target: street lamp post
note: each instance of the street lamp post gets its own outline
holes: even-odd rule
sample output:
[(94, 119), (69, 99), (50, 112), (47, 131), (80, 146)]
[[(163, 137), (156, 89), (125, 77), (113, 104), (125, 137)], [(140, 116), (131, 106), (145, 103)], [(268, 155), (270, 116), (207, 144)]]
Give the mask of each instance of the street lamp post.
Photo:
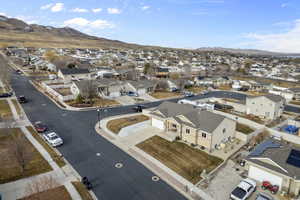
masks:
[(98, 117), (99, 129), (101, 128), (100, 123), (100, 111), (101, 111), (99, 107), (97, 110)]

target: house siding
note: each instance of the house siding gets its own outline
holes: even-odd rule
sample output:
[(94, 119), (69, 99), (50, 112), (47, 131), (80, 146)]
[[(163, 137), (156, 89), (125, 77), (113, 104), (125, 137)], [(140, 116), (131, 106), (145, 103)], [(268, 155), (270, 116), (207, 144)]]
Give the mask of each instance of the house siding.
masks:
[[(215, 148), (216, 145), (220, 145), (223, 142), (225, 142), (229, 140), (229, 138), (231, 138), (235, 137), (236, 126), (236, 122), (230, 119), (225, 118), (220, 124), (214, 131), (212, 134), (212, 148)], [(225, 130), (224, 134), (223, 131), (223, 130)]]

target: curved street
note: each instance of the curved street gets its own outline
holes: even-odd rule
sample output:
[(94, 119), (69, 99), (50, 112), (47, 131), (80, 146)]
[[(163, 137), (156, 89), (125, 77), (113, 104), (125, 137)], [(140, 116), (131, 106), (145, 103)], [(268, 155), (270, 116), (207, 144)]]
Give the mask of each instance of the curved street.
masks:
[[(50, 129), (58, 133), (64, 139), (65, 144), (58, 149), (80, 175), (89, 177), (94, 186), (93, 190), (97, 197), (102, 200), (121, 199), (135, 200), (147, 199), (151, 200), (158, 199), (184, 199), (186, 198), (162, 180), (156, 182), (151, 179), (154, 174), (149, 170), (137, 161), (96, 133), (94, 127), (97, 121), (97, 111), (68, 111), (62, 110), (46, 97), (35, 89), (30, 83), (28, 77), (13, 74), (12, 81), (12, 87), (17, 95), (25, 95), (30, 101), (22, 106), (31, 122), (42, 121), (46, 123)], [(205, 95), (192, 97), (191, 99), (197, 99), (211, 97), (235, 98), (240, 100), (245, 99), (246, 95), (238, 93), (215, 91)], [(101, 118), (117, 115), (131, 113), (134, 106), (121, 106), (123, 107), (110, 108), (105, 110), (101, 110)], [(287, 111), (300, 113), (300, 108), (287, 106)], [(144, 104), (148, 107), (153, 107), (159, 105), (162, 101)], [(114, 167), (116, 163), (122, 163), (124, 167), (120, 168)], [(175, 99), (171, 101), (176, 101), (179, 99)]]

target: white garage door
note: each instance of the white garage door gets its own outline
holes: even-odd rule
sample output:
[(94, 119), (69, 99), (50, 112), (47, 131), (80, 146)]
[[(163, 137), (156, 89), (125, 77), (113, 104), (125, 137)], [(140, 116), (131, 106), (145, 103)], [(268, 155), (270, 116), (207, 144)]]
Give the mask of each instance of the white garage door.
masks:
[(268, 181), (272, 184), (274, 185), (278, 185), (281, 189), (282, 182), (282, 178), (280, 177), (265, 171), (253, 166), (250, 166), (248, 176), (253, 179), (259, 181), (259, 182)]
[(158, 128), (162, 130), (164, 130), (164, 122), (160, 120), (153, 118), (152, 118), (151, 122), (152, 126)]

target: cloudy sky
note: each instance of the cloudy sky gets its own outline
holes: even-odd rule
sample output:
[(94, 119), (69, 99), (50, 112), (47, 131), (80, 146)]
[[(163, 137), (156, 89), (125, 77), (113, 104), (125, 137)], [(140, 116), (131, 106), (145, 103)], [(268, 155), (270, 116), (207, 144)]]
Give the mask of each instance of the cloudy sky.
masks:
[(57, 1), (47, 0), (11, 0), (1, 2), (0, 14), (21, 19), (29, 23), (35, 23), (60, 27), (67, 26), (72, 27), (89, 34), (129, 42), (143, 44), (185, 48), (212, 47), (251, 48), (284, 52), (296, 52), (300, 53), (300, 0), (265, 0), (83, 0), (61, 0)]

